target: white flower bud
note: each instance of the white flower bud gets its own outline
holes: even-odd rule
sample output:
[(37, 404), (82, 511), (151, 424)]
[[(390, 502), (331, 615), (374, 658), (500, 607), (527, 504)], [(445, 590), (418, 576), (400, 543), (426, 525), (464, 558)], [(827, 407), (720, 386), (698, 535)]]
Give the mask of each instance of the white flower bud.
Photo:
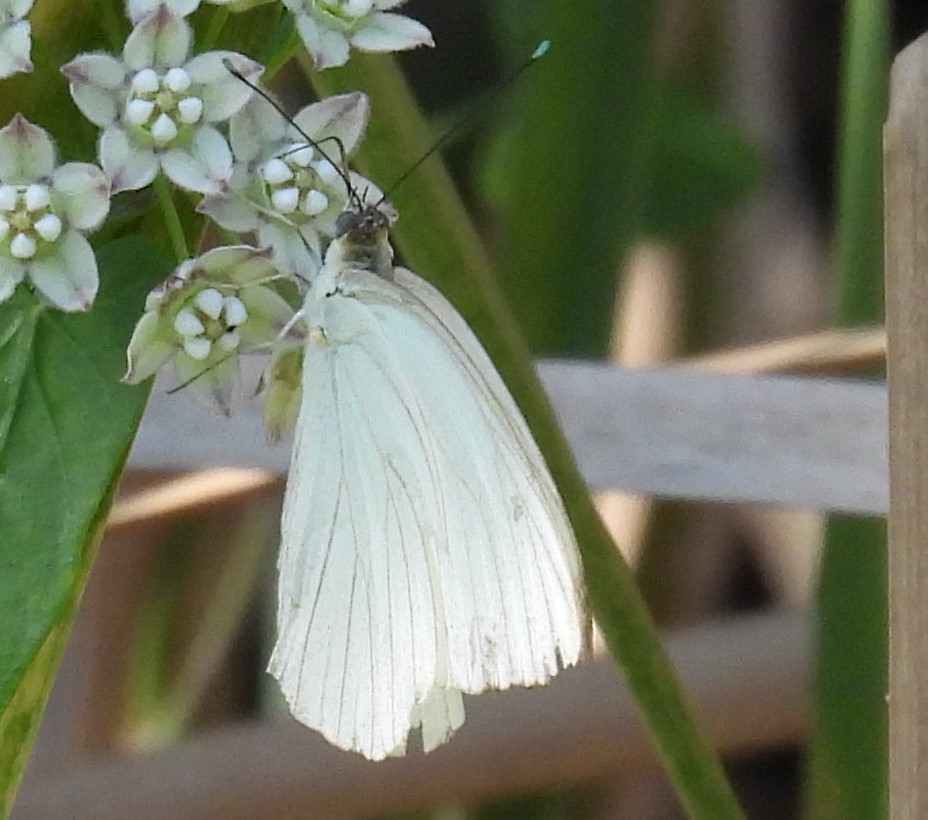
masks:
[(181, 336), (188, 337), (197, 337), (205, 331), (205, 327), (192, 309), (188, 308), (183, 308), (177, 314), (174, 321), (174, 328)]
[(272, 206), (279, 212), (284, 214), (293, 212), (297, 208), (299, 201), (299, 189), (295, 187), (276, 189), (271, 196)]
[(240, 337), (238, 333), (233, 331), (223, 334), (217, 341), (217, 343), (221, 349), (230, 352), (236, 349), (239, 345), (240, 341)]
[(10, 223), (6, 219), (0, 218), (0, 240), (5, 239), (9, 232), (10, 228)]
[(292, 179), (293, 173), (287, 163), (279, 158), (272, 158), (263, 165), (261, 172), (262, 176), (266, 183), (273, 185), (279, 185)]
[(18, 191), (15, 185), (4, 184), (0, 186), (0, 210), (5, 211), (11, 211), (15, 209), (18, 202)]
[(34, 227), (37, 233), (46, 241), (52, 242), (58, 239), (62, 231), (62, 223), (60, 218), (56, 215), (48, 212), (34, 223)]
[(330, 162), (326, 160), (321, 160), (313, 164), (313, 168), (319, 179), (329, 187), (333, 187), (339, 184), (342, 180), (339, 170)]
[(177, 108), (179, 119), (186, 124), (194, 124), (200, 120), (203, 112), (203, 101), (199, 97), (191, 96), (180, 100), (177, 104)]
[(32, 211), (36, 211), (46, 208), (50, 202), (50, 191), (47, 185), (39, 183), (33, 183), (28, 186), (24, 194), (24, 200), (27, 210)]
[(141, 126), (148, 122), (155, 108), (155, 104), (151, 101), (137, 98), (128, 101), (125, 108), (125, 117), (128, 122), (135, 126)]
[(207, 288), (199, 292), (194, 301), (198, 308), (213, 320), (218, 320), (223, 310), (223, 298), (221, 293), (217, 290), (213, 288)]
[(248, 313), (244, 304), (239, 298), (232, 296), (227, 296), (223, 301), (225, 317), (226, 327), (237, 327), (246, 321), (248, 317)]
[(303, 168), (308, 167), (314, 159), (314, 149), (309, 145), (305, 143), (293, 143), (285, 153), (285, 156), (296, 165)]
[(34, 238), (24, 233), (19, 233), (12, 240), (10, 246), (10, 252), (13, 257), (19, 259), (30, 259), (35, 255), (37, 248), (37, 243)]
[(373, 6), (372, 0), (347, 0), (344, 6), (344, 9), (347, 14), (353, 17), (360, 17), (370, 12)]
[(329, 204), (329, 198), (322, 192), (311, 188), (305, 195), (301, 204), (301, 210), (309, 216), (316, 216), (326, 210)]
[(168, 70), (164, 77), (164, 85), (170, 90), (176, 93), (180, 93), (187, 90), (191, 84), (191, 79), (187, 71), (179, 67), (175, 67)]
[(155, 120), (151, 128), (151, 132), (152, 136), (156, 142), (163, 145), (174, 139), (177, 135), (178, 131), (177, 127), (171, 117), (163, 113)]
[(144, 68), (134, 75), (131, 85), (132, 90), (139, 94), (154, 93), (158, 91), (160, 87), (160, 83), (158, 75), (152, 68)]
[(197, 337), (188, 337), (184, 339), (183, 346), (185, 352), (193, 359), (199, 361), (203, 361), (209, 356), (212, 345), (209, 339), (199, 336)]

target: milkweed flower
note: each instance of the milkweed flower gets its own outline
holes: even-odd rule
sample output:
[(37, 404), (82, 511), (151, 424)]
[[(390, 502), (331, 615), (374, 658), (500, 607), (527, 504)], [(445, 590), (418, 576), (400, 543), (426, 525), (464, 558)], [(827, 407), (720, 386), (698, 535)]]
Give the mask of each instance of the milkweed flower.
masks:
[[(360, 91), (327, 98), (304, 108), (289, 122), (266, 100), (257, 95), (230, 120), (230, 142), (234, 158), (234, 172), (221, 193), (206, 196), (197, 208), (226, 229), (240, 233), (256, 233), (260, 247), (271, 247), (275, 263), (281, 271), (312, 278), (320, 266), (322, 241), (335, 235), (336, 221), (351, 197), (342, 165), (356, 148), (364, 132), (369, 114), (369, 99)], [(354, 173), (346, 175), (352, 190), (379, 198), (379, 190), (369, 181)], [(307, 144), (306, 135), (317, 145)]]
[[(186, 17), (198, 9), (200, 5), (200, 0), (126, 0), (126, 12), (131, 22), (135, 24), (162, 6), (166, 6), (174, 13), (182, 17)], [(256, 6), (271, 3), (275, 0), (206, 0), (210, 4), (224, 6), (235, 12), (245, 11)]]
[(284, 5), (294, 14), (297, 29), (306, 48), (313, 58), (317, 69), (340, 66), (348, 62), (350, 47), (370, 52), (389, 52), (406, 50), (421, 46), (434, 46), (430, 30), (416, 20), (388, 11), (401, 5), (406, 0), (283, 0)]
[(31, 27), (29, 21), (24, 19), (33, 6), (34, 0), (0, 0), (0, 78), (4, 78), (20, 72), (30, 72), (34, 68), (30, 59), (31, 43)]
[(255, 83), (263, 70), (261, 65), (238, 53), (222, 51), (206, 52), (188, 60), (193, 36), (186, 22), (166, 6), (160, 6), (133, 29), (125, 44), (121, 61), (108, 54), (81, 54), (61, 69), (69, 81), (72, 97), (83, 114), (102, 129), (99, 144), (99, 159), (115, 193), (142, 188), (152, 182), (160, 169), (175, 185), (204, 194), (219, 192), (232, 173), (232, 155), (225, 137), (215, 128), (246, 104), (253, 91), (223, 65), (227, 59), (242, 76)]
[(132, 24), (135, 25), (145, 18), (154, 13), (163, 7), (179, 17), (185, 17), (196, 11), (200, 4), (200, 0), (126, 0), (125, 7), (127, 16)]
[(128, 367), (123, 381), (134, 384), (147, 379), (172, 360), (180, 383), (187, 383), (194, 395), (228, 415), (238, 372), (237, 354), (257, 350), (273, 342), (292, 319), (295, 311), (285, 299), (267, 284), (280, 277), (266, 250), (240, 245), (219, 247), (180, 264), (168, 279), (151, 291), (146, 299), (145, 312), (135, 328), (127, 351)]
[(66, 311), (81, 311), (91, 307), (98, 289), (99, 279), (95, 256), (90, 244), (82, 234), (99, 226), (109, 212), (109, 187), (102, 171), (92, 164), (73, 162), (56, 167), (55, 147), (46, 131), (17, 114), (0, 132), (0, 303), (9, 298), (20, 282), (27, 280), (49, 304)]

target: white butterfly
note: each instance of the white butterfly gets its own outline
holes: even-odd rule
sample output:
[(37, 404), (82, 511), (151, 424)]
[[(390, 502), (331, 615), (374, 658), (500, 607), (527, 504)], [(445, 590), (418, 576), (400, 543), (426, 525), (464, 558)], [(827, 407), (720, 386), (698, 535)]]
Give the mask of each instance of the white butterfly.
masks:
[(555, 485), (523, 417), (484, 350), (458, 313), (438, 291), (406, 269), (393, 267), (386, 215), (374, 207), (343, 214), (323, 267), (307, 293), (302, 318), (310, 330), (305, 355), (302, 399), (283, 511), (276, 645), (269, 665), (295, 717), (338, 746), (377, 760), (404, 753), (409, 732), (420, 724), (425, 752), (446, 741), (465, 719), (461, 693), (543, 684), (560, 668), (577, 662), (583, 637), (576, 542)]

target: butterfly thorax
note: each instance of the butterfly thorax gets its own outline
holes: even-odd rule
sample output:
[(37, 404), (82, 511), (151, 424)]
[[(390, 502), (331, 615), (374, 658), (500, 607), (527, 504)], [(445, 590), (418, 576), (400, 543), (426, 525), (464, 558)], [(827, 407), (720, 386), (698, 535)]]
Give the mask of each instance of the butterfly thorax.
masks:
[(336, 223), (336, 237), (327, 249), (325, 265), (334, 272), (339, 272), (349, 269), (368, 271), (389, 280), (393, 279), (393, 252), (389, 243), (388, 232), (390, 221), (388, 216), (381, 210), (374, 206), (368, 206), (358, 211), (345, 211), (339, 217)]

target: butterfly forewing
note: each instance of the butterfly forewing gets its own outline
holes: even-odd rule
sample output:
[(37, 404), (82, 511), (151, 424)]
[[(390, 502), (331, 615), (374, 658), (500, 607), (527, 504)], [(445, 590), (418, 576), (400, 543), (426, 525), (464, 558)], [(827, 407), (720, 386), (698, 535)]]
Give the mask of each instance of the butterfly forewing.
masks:
[(464, 718), (459, 693), (543, 683), (562, 665), (576, 662), (582, 641), (576, 548), (559, 496), (522, 416), (479, 343), (447, 300), (412, 273), (396, 268), (393, 283), (361, 269), (338, 270), (337, 288), (319, 284), (306, 302), (311, 325), (320, 329), (305, 355), (303, 400), (285, 502), (282, 551), (279, 635), (271, 666), (295, 715), (338, 745), (377, 759), (403, 749), (409, 730), (421, 722), (426, 750), (445, 740)]

